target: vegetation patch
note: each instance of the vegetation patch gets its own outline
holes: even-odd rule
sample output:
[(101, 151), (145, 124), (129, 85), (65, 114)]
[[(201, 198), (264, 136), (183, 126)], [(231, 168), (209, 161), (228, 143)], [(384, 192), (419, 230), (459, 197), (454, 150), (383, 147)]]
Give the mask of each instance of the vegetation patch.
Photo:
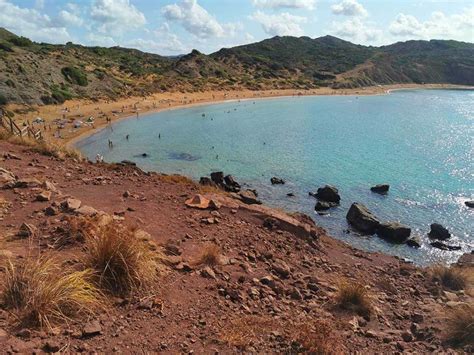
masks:
[(218, 246), (214, 244), (210, 244), (206, 246), (205, 246), (202, 251), (200, 255), (194, 263), (196, 265), (214, 266), (218, 265), (222, 263), (221, 258), (221, 252), (219, 246)]
[(135, 230), (112, 222), (100, 228), (95, 232), (88, 236), (85, 245), (85, 256), (84, 263), (86, 267), (95, 271), (97, 284), (109, 293), (114, 295), (125, 296), (150, 289), (157, 277), (158, 262), (157, 255), (151, 251), (149, 246), (144, 242), (136, 237)]
[(88, 81), (87, 76), (81, 69), (75, 67), (71, 67), (70, 66), (66, 67), (63, 67), (61, 71), (64, 76), (69, 83), (74, 84), (82, 86), (86, 86), (88, 85)]
[(432, 280), (439, 283), (444, 287), (455, 291), (462, 290), (466, 288), (468, 284), (469, 278), (468, 272), (459, 268), (454, 267), (450, 267), (442, 265), (438, 265), (431, 268), (430, 272)]
[(92, 315), (101, 305), (101, 294), (90, 281), (92, 274), (90, 270), (80, 271), (74, 271), (50, 257), (26, 258), (15, 265), (9, 261), (4, 269), (5, 276), (1, 298), (3, 305), (14, 312), (21, 325), (28, 326), (52, 327), (54, 323), (67, 320), (83, 315)]
[(2, 94), (0, 94), (0, 106), (3, 106), (7, 104), (8, 102), (7, 98)]
[(370, 300), (367, 289), (363, 285), (356, 282), (346, 282), (348, 281), (340, 283), (336, 297), (336, 302), (341, 308), (353, 311), (362, 316), (369, 316), (372, 311), (372, 306)]
[(446, 334), (446, 338), (447, 342), (452, 344), (456, 346), (466, 346), (464, 345), (474, 346), (474, 305), (470, 304), (466, 304), (457, 307), (448, 313), (447, 320)]

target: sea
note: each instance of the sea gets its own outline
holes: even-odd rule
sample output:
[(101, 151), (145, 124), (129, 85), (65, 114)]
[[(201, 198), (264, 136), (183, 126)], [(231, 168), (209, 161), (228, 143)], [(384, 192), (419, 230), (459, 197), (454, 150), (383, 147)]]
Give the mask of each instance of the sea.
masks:
[[(474, 209), (465, 206), (465, 201), (474, 199), (474, 90), (398, 90), (385, 95), (363, 96), (301, 96), (233, 101), (179, 109), (169, 109), (119, 121), (78, 142), (75, 146), (93, 161), (98, 153), (108, 162), (133, 161), (143, 170), (182, 174), (197, 180), (215, 171), (231, 174), (242, 186), (257, 190), (259, 198), (268, 205), (291, 211), (300, 211), (309, 215), (332, 236), (363, 250), (383, 252), (401, 257), (420, 265), (455, 262), (462, 253), (474, 250)], [(382, 221), (398, 221), (412, 228), (412, 234), (421, 240), (421, 248), (417, 249), (404, 245), (393, 245), (375, 236), (362, 236), (348, 228), (345, 216), (352, 202), (362, 203)], [(327, 184), (337, 187), (341, 196), (340, 206), (332, 209), (325, 215), (318, 215), (314, 209), (316, 200), (308, 194)], [(462, 247), (460, 251), (444, 251), (432, 247), (427, 236), (431, 222), (443, 224), (453, 235), (446, 243)], [(370, 186), (386, 182), (391, 186), (387, 196), (370, 192)], [(284, 179), (285, 185), (272, 185), (270, 179), (275, 176)], [(113, 148), (109, 147), (108, 140), (113, 141)]]

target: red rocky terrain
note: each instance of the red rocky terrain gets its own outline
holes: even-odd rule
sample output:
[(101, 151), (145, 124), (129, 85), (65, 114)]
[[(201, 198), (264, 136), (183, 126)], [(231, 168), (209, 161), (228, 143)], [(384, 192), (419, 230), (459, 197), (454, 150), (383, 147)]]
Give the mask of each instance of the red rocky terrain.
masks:
[[(63, 160), (33, 152), (27, 147), (0, 141), (0, 183), (7, 186), (0, 191), (0, 259), (20, 260), (32, 254), (52, 254), (69, 264), (76, 263), (82, 252), (82, 243), (58, 244), (58, 233), (73, 217), (98, 215), (109, 216), (117, 223), (138, 227), (147, 238), (151, 248), (167, 256), (153, 293), (142, 297), (112, 298), (108, 307), (93, 317), (61, 323), (47, 329), (18, 327), (10, 310), (0, 309), (0, 347), (2, 352), (38, 353), (44, 351), (119, 353), (161, 352), (166, 353), (296, 353), (325, 348), (324, 353), (357, 353), (370, 354), (413, 353), (420, 354), (470, 352), (473, 347), (452, 348), (446, 340), (445, 316), (449, 310), (473, 302), (469, 292), (447, 290), (431, 279), (427, 271), (391, 256), (361, 251), (332, 238), (305, 216), (291, 215), (262, 206), (245, 204), (230, 195), (201, 187), (187, 179), (143, 172), (135, 167)], [(370, 314), (359, 315), (337, 304), (337, 294), (344, 284), (362, 284), (372, 308)], [(189, 208), (184, 202), (199, 193), (213, 201), (213, 209)], [(195, 262), (206, 251), (217, 255), (218, 261), (200, 266)]]

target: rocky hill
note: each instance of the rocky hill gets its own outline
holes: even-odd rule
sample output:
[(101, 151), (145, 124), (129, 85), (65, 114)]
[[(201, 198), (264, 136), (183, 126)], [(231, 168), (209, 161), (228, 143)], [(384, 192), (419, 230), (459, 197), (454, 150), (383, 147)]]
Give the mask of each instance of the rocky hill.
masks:
[(225, 49), (206, 56), (195, 49), (188, 55), (177, 57), (167, 57), (119, 47), (106, 48), (98, 47), (87, 47), (70, 43), (59, 45), (36, 43), (0, 28), (0, 104), (8, 103), (39, 104), (59, 103), (72, 98), (111, 98), (167, 91), (192, 91), (249, 89), (255, 90), (272, 89), (309, 89), (324, 86), (339, 88), (350, 88), (383, 84), (408, 83), (442, 83), (474, 85), (474, 44), (452, 41), (409, 41), (381, 47), (360, 46), (329, 36), (312, 39), (308, 37), (276, 37), (252, 44)]

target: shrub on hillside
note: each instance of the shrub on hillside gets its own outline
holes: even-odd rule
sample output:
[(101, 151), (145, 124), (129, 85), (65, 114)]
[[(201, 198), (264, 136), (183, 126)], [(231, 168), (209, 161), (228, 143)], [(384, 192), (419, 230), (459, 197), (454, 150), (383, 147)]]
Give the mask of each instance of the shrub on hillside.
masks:
[(27, 258), (15, 264), (8, 262), (5, 271), (3, 286), (1, 297), (3, 306), (13, 311), (22, 325), (31, 326), (51, 327), (56, 322), (69, 320), (74, 317), (86, 314), (93, 314), (101, 305), (101, 294), (90, 281), (91, 271), (74, 271), (59, 264), (55, 259), (45, 257)]
[(372, 307), (368, 293), (366, 288), (361, 284), (354, 282), (342, 282), (339, 286), (338, 291), (336, 295), (336, 299), (337, 303), (341, 308), (351, 310), (362, 316), (369, 316), (372, 311)]
[(468, 284), (468, 276), (467, 272), (459, 268), (454, 267), (450, 267), (442, 265), (438, 265), (431, 268), (430, 272), (432, 280), (439, 282), (442, 286), (450, 289), (455, 291), (465, 289)]
[(466, 346), (464, 345), (474, 346), (474, 305), (470, 304), (465, 304), (452, 309), (454, 310), (449, 311), (446, 324), (447, 326), (446, 331), (446, 338), (447, 342), (452, 344), (456, 346)]
[(33, 43), (31, 40), (25, 37), (13, 37), (7, 40), (9, 41), (9, 42), (19, 47), (26, 47), (32, 45)]
[(63, 67), (61, 71), (64, 76), (68, 82), (82, 86), (86, 86), (88, 85), (88, 81), (87, 76), (81, 69), (74, 67)]
[(2, 94), (0, 94), (0, 106), (3, 106), (7, 104), (8, 102), (7, 98)]

